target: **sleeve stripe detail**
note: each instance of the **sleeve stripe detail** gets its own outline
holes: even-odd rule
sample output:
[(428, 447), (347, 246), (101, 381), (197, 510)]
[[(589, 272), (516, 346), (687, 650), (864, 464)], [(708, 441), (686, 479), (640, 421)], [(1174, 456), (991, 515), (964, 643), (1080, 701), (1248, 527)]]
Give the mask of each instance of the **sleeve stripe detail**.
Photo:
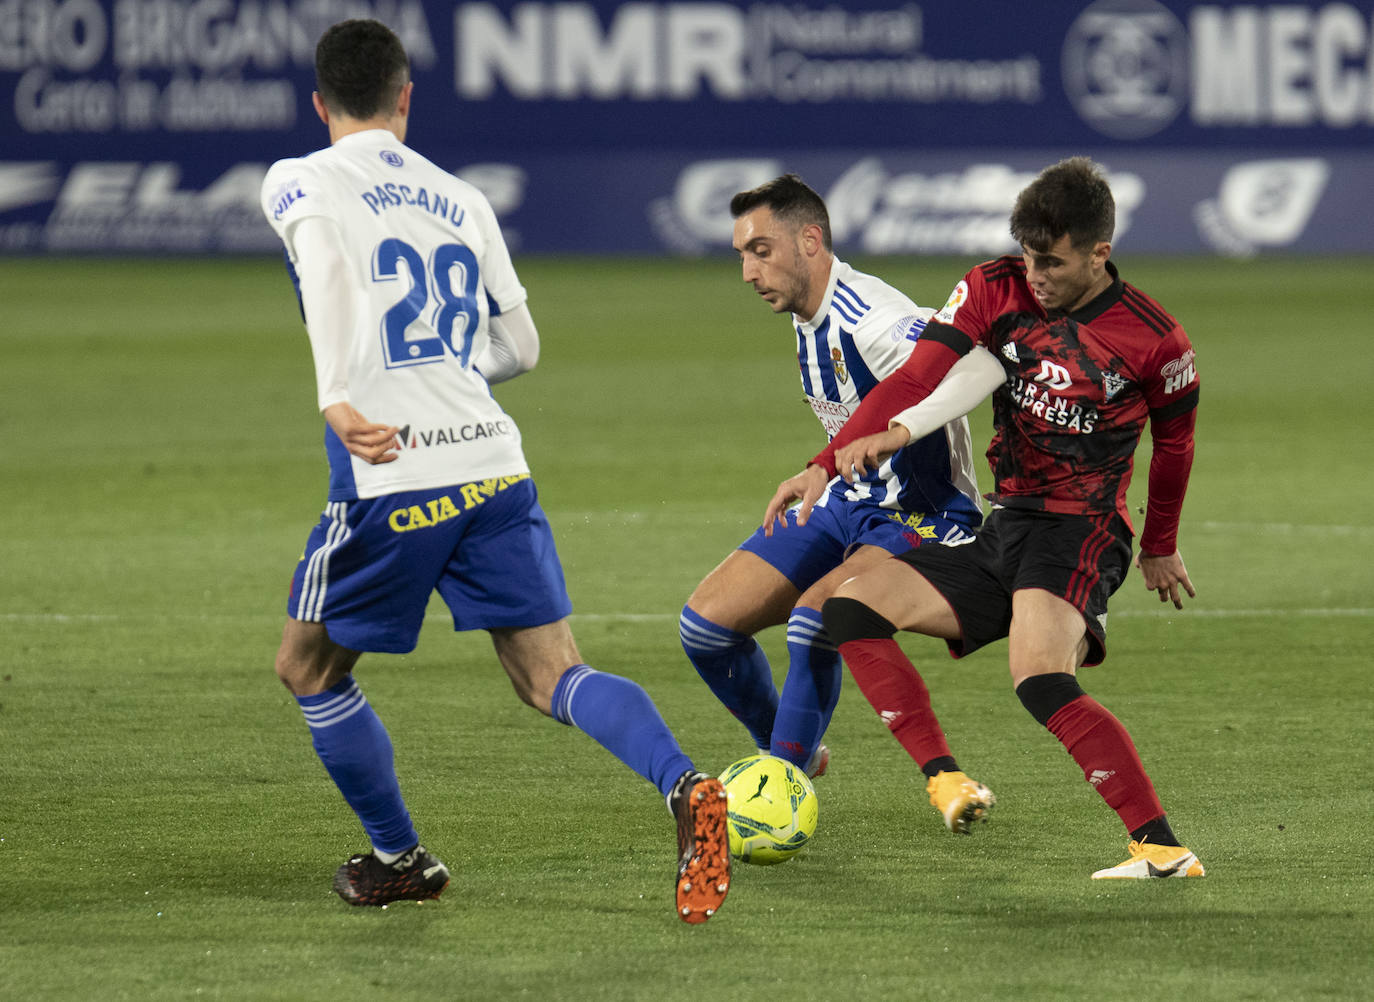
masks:
[(837, 282), (835, 296), (838, 299), (842, 292), (845, 300), (852, 303), (851, 309), (857, 309), (862, 312), (867, 312), (872, 307), (862, 299), (852, 287), (842, 282)]
[(1179, 399), (1163, 407), (1150, 410), (1151, 421), (1167, 421), (1193, 410), (1198, 406), (1200, 393), (1197, 387)]
[(798, 359), (802, 384), (804, 393), (809, 396), (815, 395), (810, 375), (809, 353), (807, 340), (799, 325), (795, 328), (798, 341)]
[(980, 265), (980, 270), (985, 280), (990, 282), (1007, 280), (1024, 276), (1024, 263), (1017, 257), (1008, 255)]
[(1149, 328), (1162, 337), (1167, 335), (1177, 323), (1156, 304), (1133, 287), (1125, 286), (1121, 301), (1126, 308), (1144, 322)]
[(932, 319), (927, 324), (921, 336), (921, 341), (931, 341), (948, 347), (962, 357), (974, 347), (974, 341), (967, 334), (955, 327)]

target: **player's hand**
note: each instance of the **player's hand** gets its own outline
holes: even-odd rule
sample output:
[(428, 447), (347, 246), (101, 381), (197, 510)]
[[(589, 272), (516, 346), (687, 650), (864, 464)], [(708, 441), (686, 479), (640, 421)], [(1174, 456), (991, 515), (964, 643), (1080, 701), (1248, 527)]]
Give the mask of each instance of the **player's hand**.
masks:
[(889, 457), (909, 442), (910, 434), (904, 426), (896, 425), (883, 432), (862, 437), (836, 450), (835, 457), (837, 471), (849, 484), (872, 470), (876, 470)]
[(373, 465), (391, 462), (399, 458), (400, 443), (397, 437), (399, 431), (397, 427), (370, 422), (349, 403), (341, 402), (326, 407), (322, 414), (349, 453)]
[(1136, 564), (1140, 569), (1144, 578), (1146, 587), (1157, 592), (1161, 603), (1170, 600), (1177, 609), (1184, 608), (1180, 590), (1180, 585), (1189, 598), (1196, 598), (1196, 592), (1190, 580), (1180, 553), (1176, 550), (1170, 555), (1148, 555), (1140, 552), (1136, 559)]
[(825, 469), (817, 465), (810, 465), (802, 472), (782, 482), (778, 487), (766, 510), (763, 525), (765, 536), (771, 536), (776, 523), (786, 527), (784, 512), (793, 501), (800, 499), (801, 503), (796, 520), (798, 525), (805, 525), (816, 502), (821, 496), (830, 479)]

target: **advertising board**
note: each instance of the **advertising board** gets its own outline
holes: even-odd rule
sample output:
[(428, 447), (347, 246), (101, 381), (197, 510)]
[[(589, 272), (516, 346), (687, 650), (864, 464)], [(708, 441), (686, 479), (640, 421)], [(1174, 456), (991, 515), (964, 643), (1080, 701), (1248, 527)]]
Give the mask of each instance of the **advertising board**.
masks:
[(733, 191), (784, 170), (799, 172), (827, 197), (838, 216), (837, 237), (866, 252), (987, 253), (1006, 245), (1004, 217), (1017, 188), (1041, 166), (1067, 155), (1089, 154), (1107, 166), (1124, 206), (1120, 245), (1165, 253), (1374, 252), (1374, 220), (1364, 211), (1374, 167), (1374, 3), (1231, 4), (1116, 0), (1059, 4), (850, 2), (423, 2), (419, 0), (0, 0), (0, 253), (115, 252), (232, 253), (274, 251), (277, 245), (256, 204), (261, 177), (272, 160), (317, 149), (327, 138), (311, 107), (313, 44), (326, 26), (347, 16), (374, 16), (392, 26), (408, 46), (416, 88), (409, 140), (419, 151), (484, 188), (522, 252), (703, 253), (729, 245), (725, 203)]

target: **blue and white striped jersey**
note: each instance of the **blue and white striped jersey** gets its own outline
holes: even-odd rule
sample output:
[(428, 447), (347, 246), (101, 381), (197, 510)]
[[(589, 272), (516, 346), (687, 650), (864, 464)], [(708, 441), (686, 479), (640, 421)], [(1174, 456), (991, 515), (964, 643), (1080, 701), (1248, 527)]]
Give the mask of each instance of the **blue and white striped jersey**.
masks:
[[(868, 392), (906, 360), (934, 310), (917, 306), (911, 299), (878, 278), (859, 272), (837, 258), (833, 259), (826, 293), (816, 316), (805, 321), (793, 315), (802, 385), (807, 400), (832, 439)], [(833, 496), (850, 501), (866, 501), (887, 509), (945, 515), (976, 526), (982, 521), (967, 420), (961, 418), (907, 446), (851, 487), (837, 476), (819, 503), (825, 505)]]

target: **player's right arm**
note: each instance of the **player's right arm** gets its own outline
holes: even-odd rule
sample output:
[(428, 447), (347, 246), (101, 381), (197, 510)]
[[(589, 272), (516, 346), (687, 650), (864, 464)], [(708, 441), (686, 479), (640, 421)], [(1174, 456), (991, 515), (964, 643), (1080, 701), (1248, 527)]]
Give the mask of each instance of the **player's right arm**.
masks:
[(891, 417), (887, 430), (859, 438), (835, 450), (835, 462), (841, 476), (850, 482), (877, 467), (900, 448), (971, 412), (1005, 381), (1006, 376), (1001, 364), (993, 354), (980, 346), (976, 346), (952, 366), (937, 385), (923, 400)]
[(349, 376), (353, 339), (358, 328), (361, 305), (353, 279), (356, 271), (349, 260), (341, 230), (328, 213), (328, 201), (316, 183), (311, 165), (301, 159), (276, 162), (264, 178), (261, 203), (268, 220), (283, 241), (296, 280), (316, 372), (317, 404), (324, 418), (349, 452), (372, 465), (397, 459), (397, 428), (370, 421), (350, 404)]
[(395, 461), (399, 457), (398, 428), (372, 422), (352, 406), (349, 395), (349, 369), (354, 333), (358, 328), (360, 303), (350, 278), (355, 272), (346, 254), (342, 234), (334, 221), (324, 216), (307, 216), (292, 224), (287, 231), (288, 246), (293, 254), (300, 287), (300, 295), (316, 371), (317, 399), (322, 414), (349, 453), (373, 465)]

